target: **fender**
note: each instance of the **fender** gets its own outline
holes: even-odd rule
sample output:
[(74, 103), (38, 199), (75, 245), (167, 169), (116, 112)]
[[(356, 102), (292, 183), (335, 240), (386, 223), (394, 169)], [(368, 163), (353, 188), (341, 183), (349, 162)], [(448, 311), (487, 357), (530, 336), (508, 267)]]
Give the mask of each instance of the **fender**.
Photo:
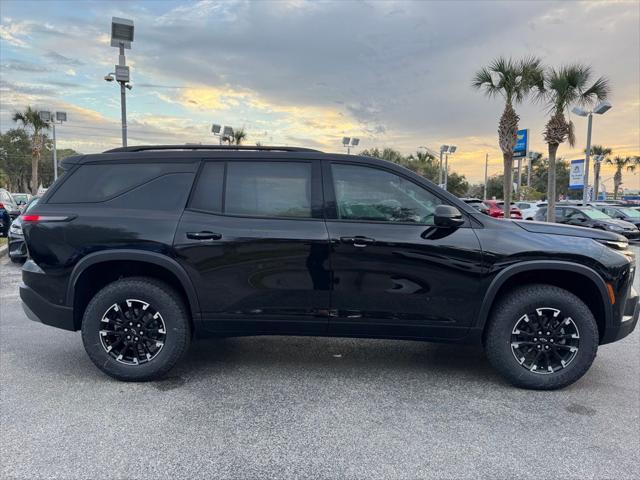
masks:
[(66, 297), (67, 305), (73, 306), (76, 283), (81, 274), (89, 267), (98, 263), (119, 260), (129, 260), (150, 263), (165, 268), (176, 276), (186, 292), (193, 318), (198, 318), (200, 315), (200, 306), (196, 291), (192, 283), (190, 278), (182, 266), (175, 260), (165, 255), (159, 253), (147, 251), (130, 249), (119, 249), (117, 250), (105, 250), (92, 253), (82, 258), (75, 266), (72, 271), (68, 285)]
[(499, 289), (511, 278), (515, 275), (524, 272), (546, 270), (567, 271), (580, 274), (588, 278), (595, 284), (599, 291), (603, 302), (605, 314), (605, 327), (611, 326), (613, 314), (609, 299), (605, 282), (592, 268), (584, 265), (566, 261), (531, 260), (533, 261), (521, 262), (508, 267), (498, 273), (491, 283), (485, 294), (475, 327), (481, 330), (483, 330), (488, 318), (489, 313)]

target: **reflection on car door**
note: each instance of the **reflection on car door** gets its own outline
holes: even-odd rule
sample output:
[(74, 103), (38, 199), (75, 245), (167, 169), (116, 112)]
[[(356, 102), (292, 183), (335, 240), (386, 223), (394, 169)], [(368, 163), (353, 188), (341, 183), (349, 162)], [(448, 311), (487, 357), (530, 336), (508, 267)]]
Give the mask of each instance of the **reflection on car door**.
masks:
[(328, 201), (327, 224), (331, 242), (331, 265), (333, 274), (332, 313), (329, 329), (332, 334), (436, 338), (463, 337), (475, 316), (480, 302), (481, 251), (478, 239), (470, 225), (455, 229), (441, 229), (433, 226), (433, 215), (436, 206), (442, 202), (438, 196), (414, 182), (391, 171), (362, 165), (326, 162), (323, 171), (325, 197)]

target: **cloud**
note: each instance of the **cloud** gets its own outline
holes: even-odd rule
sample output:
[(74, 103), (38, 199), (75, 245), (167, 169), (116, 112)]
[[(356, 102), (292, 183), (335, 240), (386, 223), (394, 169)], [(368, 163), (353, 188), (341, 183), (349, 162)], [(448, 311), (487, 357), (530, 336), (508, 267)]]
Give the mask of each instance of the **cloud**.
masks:
[(21, 60), (13, 59), (6, 62), (1, 65), (2, 70), (11, 70), (21, 72), (38, 73), (51, 71), (48, 67), (34, 63)]
[(0, 26), (0, 38), (13, 46), (23, 48), (28, 48), (29, 44), (21, 37), (26, 35), (28, 31), (28, 23), (24, 22), (13, 22), (11, 18), (3, 17)]
[(49, 51), (43, 55), (46, 58), (52, 63), (58, 65), (62, 65), (74, 67), (78, 67), (86, 64), (82, 60), (68, 57), (54, 51)]

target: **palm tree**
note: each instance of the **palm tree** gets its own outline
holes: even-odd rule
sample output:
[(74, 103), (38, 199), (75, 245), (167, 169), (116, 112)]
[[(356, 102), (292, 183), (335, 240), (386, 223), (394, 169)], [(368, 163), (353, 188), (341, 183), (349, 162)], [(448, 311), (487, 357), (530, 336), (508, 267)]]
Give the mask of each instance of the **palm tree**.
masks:
[(510, 218), (510, 207), (512, 192), (513, 149), (516, 144), (519, 118), (514, 109), (514, 105), (522, 102), (534, 87), (543, 90), (544, 82), (543, 68), (539, 59), (532, 57), (517, 61), (498, 56), (488, 67), (481, 68), (475, 75), (471, 85), (475, 88), (483, 90), (488, 97), (502, 96), (505, 101), (505, 107), (499, 122), (498, 133), (499, 145), (503, 153), (504, 175), (503, 179), (504, 187), (504, 212), (505, 218)]
[(592, 85), (588, 86), (591, 75), (590, 67), (583, 65), (578, 64), (574, 65), (563, 66), (558, 69), (550, 68), (545, 81), (545, 90), (543, 94), (549, 108), (550, 118), (545, 127), (544, 134), (545, 141), (548, 145), (549, 159), (547, 222), (555, 222), (556, 182), (556, 154), (560, 145), (567, 140), (572, 147), (575, 143), (574, 127), (572, 122), (566, 120), (565, 115), (571, 105), (590, 106), (596, 102), (606, 99), (609, 93), (609, 85), (607, 80), (603, 77), (598, 78)]
[[(601, 156), (600, 161), (594, 161), (593, 165), (594, 169), (594, 200), (598, 200), (599, 191), (599, 187), (600, 171), (602, 162), (606, 160), (608, 156), (612, 154), (612, 149), (598, 145), (592, 145), (590, 155), (593, 156)], [(586, 154), (586, 148), (585, 151)]]
[(49, 123), (42, 120), (37, 111), (28, 105), (24, 112), (15, 112), (12, 118), (14, 122), (22, 124), (23, 129), (30, 132), (30, 138), (32, 153), (31, 191), (33, 195), (37, 195), (39, 185), (38, 180), (38, 166), (44, 144), (44, 139), (43, 130), (49, 129)]
[(242, 142), (247, 138), (247, 134), (244, 128), (245, 127), (235, 130), (234, 130), (232, 139), (230, 139), (230, 143), (235, 142), (236, 145), (241, 145)]
[(606, 164), (614, 165), (616, 169), (614, 176), (614, 201), (617, 197), (619, 192), (619, 188), (622, 183), (622, 170), (626, 168), (627, 171), (634, 171), (638, 164), (637, 157), (624, 157), (616, 156), (615, 158), (606, 160)]

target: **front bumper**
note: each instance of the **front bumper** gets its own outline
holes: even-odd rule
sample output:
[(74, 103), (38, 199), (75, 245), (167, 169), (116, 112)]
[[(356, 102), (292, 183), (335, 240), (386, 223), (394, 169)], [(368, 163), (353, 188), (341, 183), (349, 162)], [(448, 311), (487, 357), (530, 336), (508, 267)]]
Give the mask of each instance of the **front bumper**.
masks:
[(12, 258), (27, 258), (27, 253), (26, 244), (23, 236), (14, 235), (9, 232), (8, 245), (9, 256)]
[(48, 301), (38, 294), (33, 290), (24, 284), (20, 286), (20, 294), (23, 304), (23, 308), (28, 318), (35, 321), (51, 326), (72, 331), (76, 330), (74, 325), (73, 310), (71, 307), (56, 305)]
[(640, 295), (632, 286), (630, 292), (622, 308), (622, 315), (620, 319), (620, 323), (609, 334), (604, 336), (608, 338), (602, 343), (610, 343), (621, 339), (629, 335), (635, 328), (638, 322), (640, 315)]

